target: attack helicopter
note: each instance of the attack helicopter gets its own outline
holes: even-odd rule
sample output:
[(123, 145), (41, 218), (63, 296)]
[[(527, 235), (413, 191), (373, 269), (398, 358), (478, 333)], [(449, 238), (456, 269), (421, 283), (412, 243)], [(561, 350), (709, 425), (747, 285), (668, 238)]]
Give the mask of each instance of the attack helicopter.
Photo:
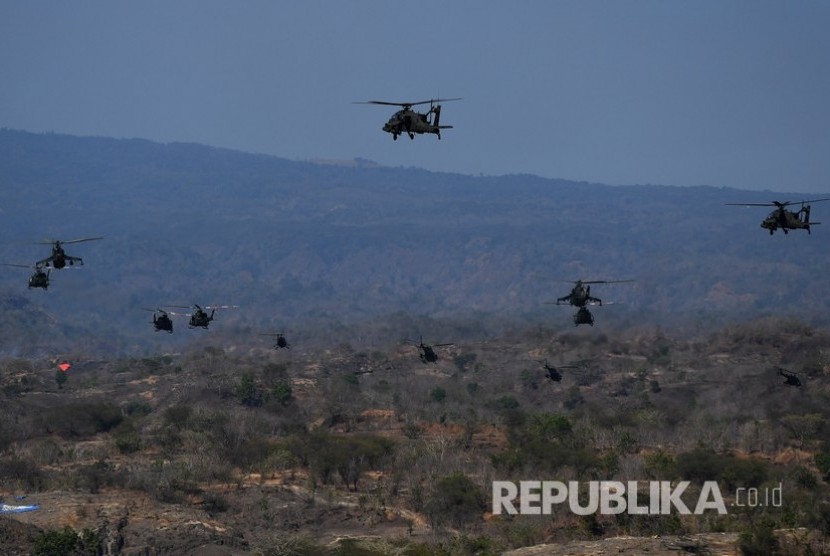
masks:
[[(215, 311), (219, 309), (235, 308), (239, 306), (234, 305), (206, 306), (203, 308), (196, 303), (192, 306), (195, 310), (188, 315), (190, 319), (188, 324), (189, 328), (202, 328), (207, 329), (209, 325), (214, 319)], [(189, 306), (170, 306), (172, 307), (189, 309)], [(211, 310), (209, 315), (206, 310)]]
[(38, 266), (34, 266), (17, 264), (3, 263), (5, 266), (9, 266), (23, 268), (33, 268), (34, 272), (30, 277), (28, 281), (28, 288), (41, 288), (47, 291), (49, 284), (51, 269), (44, 272), (42, 268)]
[(587, 307), (583, 306), (578, 309), (578, 310), (573, 316), (574, 325), (578, 326), (581, 324), (587, 324), (593, 327), (594, 321), (593, 314), (589, 311)]
[(574, 369), (579, 367), (572, 365), (565, 365), (557, 367), (550, 366), (547, 359), (543, 361), (536, 361), (544, 364), (545, 372), (546, 370), (545, 377), (554, 382), (561, 382), (563, 376), (560, 371), (560, 369)]
[(52, 255), (34, 264), (38, 267), (51, 267), (57, 269), (62, 269), (68, 264), (73, 267), (76, 263), (83, 266), (83, 258), (66, 255), (62, 245), (105, 239), (102, 237), (92, 237), (65, 241), (54, 240), (50, 241), (38, 242), (40, 244), (52, 245)]
[[(763, 221), (760, 226), (768, 231), (771, 236), (779, 228), (787, 235), (789, 230), (806, 229), (809, 235), (811, 232), (811, 225), (817, 225), (821, 222), (811, 222), (810, 217), (811, 203), (828, 201), (830, 198), (824, 198), (822, 199), (806, 200), (793, 202), (787, 201), (785, 202), (773, 201), (769, 203), (725, 203), (731, 206), (774, 206), (776, 207)], [(795, 211), (787, 210), (788, 206), (801, 204), (800, 210)]]
[[(461, 98), (452, 98), (442, 99), (438, 98), (424, 101), (405, 103), (378, 101), (359, 102), (355, 104), (373, 104), (391, 106), (400, 106), (401, 110), (397, 111), (384, 125), (382, 130), (392, 134), (393, 140), (397, 140), (399, 135), (405, 132), (409, 135), (410, 139), (414, 139), (415, 134), (434, 134), (441, 140), (441, 130), (452, 128), (452, 125), (440, 125), (441, 105), (437, 103), (443, 102), (461, 100)], [(425, 113), (416, 112), (411, 107), (428, 104), (431, 108)]]
[(575, 284), (570, 293), (556, 300), (555, 304), (559, 305), (566, 304), (582, 308), (589, 304), (602, 305), (602, 299), (591, 296), (591, 284), (600, 284), (623, 283), (633, 282), (633, 280), (589, 280), (585, 281), (581, 280), (571, 282)]
[(419, 356), (423, 363), (437, 363), (439, 358), (434, 348), (450, 346), (455, 345), (452, 343), (445, 343), (429, 345), (424, 343), (421, 336), (419, 344), (412, 340), (403, 340), (406, 342), (418, 347), (420, 351)]
[(289, 344), (284, 336), (284, 333), (262, 333), (259, 335), (266, 336), (270, 336), (275, 338), (274, 343), (273, 349), (291, 349)]
[(142, 310), (154, 312), (152, 322), (155, 328), (155, 331), (165, 331), (172, 334), (173, 332), (173, 322), (169, 315), (177, 315), (177, 313), (169, 312), (159, 308), (156, 309), (142, 308)]
[(780, 367), (777, 367), (777, 375), (784, 377), (785, 381), (784, 380), (783, 385), (793, 386), (798, 387), (802, 387), (802, 383), (798, 375), (798, 374), (789, 371)]

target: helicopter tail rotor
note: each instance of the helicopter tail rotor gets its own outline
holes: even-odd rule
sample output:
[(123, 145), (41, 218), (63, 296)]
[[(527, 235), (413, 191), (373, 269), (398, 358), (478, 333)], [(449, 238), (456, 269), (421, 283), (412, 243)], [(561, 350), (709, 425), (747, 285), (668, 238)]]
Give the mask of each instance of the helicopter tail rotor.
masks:
[(811, 209), (810, 205), (806, 205), (802, 204), (801, 212), (803, 213), (803, 222), (808, 234), (811, 234), (810, 224), (810, 209)]

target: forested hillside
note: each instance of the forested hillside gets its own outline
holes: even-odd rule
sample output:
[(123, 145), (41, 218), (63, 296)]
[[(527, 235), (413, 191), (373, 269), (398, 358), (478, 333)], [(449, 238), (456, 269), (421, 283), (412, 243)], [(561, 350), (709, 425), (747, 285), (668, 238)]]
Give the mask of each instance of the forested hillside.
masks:
[[(68, 246), (68, 252), (85, 258), (85, 267), (55, 272), (49, 291), (26, 290), (27, 270), (4, 266), (0, 273), (0, 352), (19, 355), (45, 354), (76, 349), (92, 353), (136, 353), (166, 350), (203, 335), (220, 333), (241, 340), (262, 331), (289, 329), (301, 334), (395, 314), (474, 321), (480, 326), (519, 322), (571, 327), (571, 309), (543, 304), (569, 292), (568, 279), (635, 279), (634, 284), (597, 286), (593, 293), (618, 304), (596, 309), (597, 324), (712, 327), (733, 320), (776, 314), (826, 324), (830, 297), (827, 227), (771, 237), (758, 226), (767, 210), (723, 206), (727, 202), (797, 200), (797, 196), (709, 187), (613, 186), (544, 179), (527, 175), (479, 176), (433, 173), (414, 168), (385, 168), (364, 160), (335, 163), (299, 162), (196, 145), (0, 131), (0, 139), (0, 262), (30, 264), (49, 255), (49, 247), (35, 241), (104, 235), (106, 240)], [(235, 304), (240, 308), (221, 313), (209, 331), (189, 331), (181, 319), (173, 336), (154, 334), (143, 306)], [(813, 220), (830, 220), (830, 207), (815, 205)], [(417, 331), (390, 331), (394, 338)]]
[[(369, 554), (577, 554), (705, 553), (786, 554), (826, 553), (829, 542), (830, 427), (828, 418), (830, 266), (827, 228), (770, 236), (758, 226), (767, 211), (723, 204), (800, 198), (711, 187), (612, 186), (519, 176), (467, 176), (379, 166), (369, 161), (301, 162), (193, 145), (48, 135), (2, 130), (0, 139), (0, 263), (31, 264), (50, 255), (45, 241), (104, 236), (104, 240), (65, 245), (68, 253), (85, 259), (83, 267), (54, 271), (49, 291), (26, 289), (27, 268), (0, 269), (0, 488), (41, 509), (0, 519), (0, 544), (4, 553), (148, 553)], [(559, 507), (550, 517), (491, 515), (492, 481), (535, 479), (690, 482), (692, 495), (714, 480), (724, 489), (728, 513), (576, 515)], [(153, 331), (147, 307), (225, 304), (208, 330), (192, 330), (176, 315), (174, 335)], [(572, 308), (545, 304), (565, 295), (578, 278), (634, 281), (594, 285), (596, 326), (573, 329)], [(747, 507), (738, 496), (747, 489), (784, 492), (783, 504)], [(422, 364), (416, 347), (401, 340), (443, 343), (437, 363)], [(274, 351), (265, 332), (286, 332), (292, 348)], [(813, 219), (830, 221), (830, 206), (817, 204)]]

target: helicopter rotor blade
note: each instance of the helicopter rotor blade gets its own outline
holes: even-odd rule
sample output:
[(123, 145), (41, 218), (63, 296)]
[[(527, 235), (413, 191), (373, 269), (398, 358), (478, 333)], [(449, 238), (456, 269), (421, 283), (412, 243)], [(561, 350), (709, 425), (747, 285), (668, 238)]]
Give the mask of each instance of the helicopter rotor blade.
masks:
[(441, 102), (445, 102), (462, 100), (462, 97), (457, 97), (453, 98), (443, 98), (445, 99), (439, 98), (431, 99), (427, 101), (422, 101), (417, 103), (413, 103), (413, 105), (426, 104), (436, 104)]
[(16, 267), (21, 268), (27, 268), (31, 269), (32, 268), (36, 268), (36, 266), (30, 265), (19, 264), (7, 263), (0, 263), (4, 266)]
[(394, 106), (405, 107), (412, 106), (414, 103), (402, 103), (382, 101), (366, 101), (364, 102), (354, 102), (351, 104), (372, 104), (379, 105)]
[(106, 239), (102, 236), (100, 237), (96, 237), (84, 238), (66, 241), (63, 241), (60, 243), (65, 244), (71, 244), (90, 241)]
[(778, 206), (774, 203), (726, 203), (723, 205), (730, 206)]
[(353, 104), (371, 104), (393, 106), (408, 107), (429, 104), (435, 104), (441, 102), (445, 102), (462, 100), (461, 96), (456, 98), (447, 98), (443, 99), (439, 98), (415, 102), (402, 102), (380, 101), (375, 100), (360, 102), (353, 102)]
[(823, 198), (819, 199), (796, 201), (788, 201), (784, 202), (774, 201), (767, 203), (725, 203), (725, 205), (732, 206), (773, 206), (781, 208), (792, 205), (799, 204), (805, 205), (804, 204), (828, 201), (830, 201), (830, 198)]
[(637, 280), (631, 279), (624, 280), (554, 280), (558, 283), (583, 284), (600, 284), (623, 283), (634, 282)]
[(582, 281), (583, 284), (603, 284), (622, 283), (626, 283), (633, 282), (636, 280), (630, 279), (624, 280), (592, 280)]

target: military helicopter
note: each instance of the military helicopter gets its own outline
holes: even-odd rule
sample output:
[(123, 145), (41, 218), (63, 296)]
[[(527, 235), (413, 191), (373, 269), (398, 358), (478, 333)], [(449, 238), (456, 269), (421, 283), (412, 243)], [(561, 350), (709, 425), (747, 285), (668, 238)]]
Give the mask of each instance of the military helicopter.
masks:
[(559, 369), (574, 369), (579, 367), (572, 365), (565, 365), (557, 367), (550, 366), (547, 359), (545, 359), (544, 362), (538, 361), (540, 363), (544, 363), (544, 367), (546, 372), (545, 377), (554, 382), (561, 382), (563, 377)]
[(159, 308), (155, 309), (143, 308), (141, 310), (150, 311), (154, 313), (152, 321), (156, 331), (165, 331), (169, 333), (173, 333), (173, 323), (170, 314), (175, 315), (178, 313), (169, 312)]
[(594, 318), (592, 313), (584, 306), (579, 308), (577, 312), (573, 316), (574, 325), (578, 326), (581, 324), (587, 324), (593, 326), (594, 322)]
[(777, 370), (777, 375), (785, 377), (784, 385), (799, 387), (803, 385), (798, 375), (785, 369), (778, 367)]
[(405, 341), (414, 345), (420, 349), (419, 357), (423, 363), (431, 363), (436, 364), (439, 357), (433, 348), (451, 346), (455, 344), (451, 343), (445, 343), (430, 345), (424, 344), (422, 337), (421, 336), (419, 344), (412, 340), (405, 340)]
[(41, 288), (47, 291), (49, 284), (49, 280), (51, 269), (44, 272), (41, 267), (35, 266), (16, 264), (4, 263), (4, 266), (9, 266), (23, 268), (34, 268), (35, 272), (30, 277), (28, 283), (28, 288)]
[[(440, 125), (441, 105), (436, 103), (443, 102), (461, 100), (461, 98), (448, 98), (446, 99), (432, 99), (418, 102), (404, 103), (381, 101), (375, 101), (361, 102), (356, 104), (372, 104), (392, 106), (398, 106), (402, 108), (393, 115), (382, 128), (385, 132), (392, 134), (393, 140), (397, 140), (399, 135), (405, 132), (409, 135), (410, 139), (414, 139), (415, 134), (422, 134), (427, 133), (434, 134), (441, 140), (441, 130), (454, 127), (450, 125)], [(411, 110), (413, 106), (429, 104), (431, 108), (425, 113), (421, 113)]]
[[(189, 328), (198, 328), (196, 327), (207, 329), (209, 325), (214, 319), (215, 311), (218, 309), (236, 308), (236, 305), (206, 306), (203, 308), (195, 303), (192, 307), (196, 309), (188, 315), (190, 319), (188, 324)], [(170, 307), (185, 308), (191, 308), (186, 306), (172, 306)], [(206, 309), (211, 311), (209, 315), (206, 311)]]
[(261, 333), (260, 335), (266, 336), (270, 336), (275, 338), (274, 349), (289, 349), (290, 345), (289, 344), (284, 336), (284, 333)]
[(633, 282), (633, 280), (617, 280), (613, 281), (601, 280), (590, 280), (588, 281), (578, 280), (572, 282), (575, 284), (570, 293), (556, 300), (555, 304), (559, 305), (566, 304), (582, 308), (589, 304), (603, 305), (601, 299), (596, 297), (591, 297), (591, 284), (601, 284), (622, 283)]
[[(727, 205), (736, 206), (775, 206), (776, 208), (761, 222), (761, 227), (768, 230), (771, 236), (779, 227), (786, 235), (789, 230), (806, 229), (809, 235), (811, 232), (811, 225), (817, 225), (821, 222), (810, 222), (810, 211), (812, 206), (806, 203), (822, 202), (830, 200), (830, 198), (824, 198), (822, 199), (806, 200), (798, 202), (785, 202), (773, 201), (769, 203), (727, 203)], [(786, 208), (791, 205), (795, 205), (800, 203), (801, 207), (798, 211), (791, 211)]]
[(51, 256), (36, 263), (36, 267), (52, 267), (56, 269), (63, 269), (68, 263), (71, 267), (76, 264), (83, 265), (83, 260), (79, 257), (67, 255), (63, 249), (63, 245), (105, 239), (102, 237), (93, 237), (91, 238), (85, 238), (67, 241), (61, 241), (57, 240), (45, 242), (37, 242), (40, 244), (52, 245), (52, 254)]

